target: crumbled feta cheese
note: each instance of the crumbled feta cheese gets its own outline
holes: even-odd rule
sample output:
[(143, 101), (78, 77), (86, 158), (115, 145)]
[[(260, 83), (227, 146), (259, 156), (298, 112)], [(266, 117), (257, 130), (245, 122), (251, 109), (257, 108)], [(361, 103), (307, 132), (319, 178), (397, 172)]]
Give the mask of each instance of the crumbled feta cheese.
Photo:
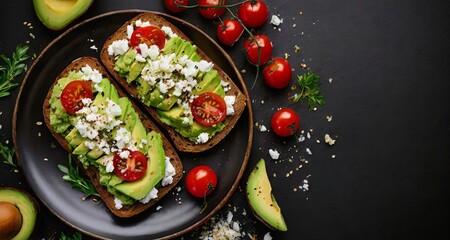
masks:
[(173, 32), (171, 28), (166, 26), (163, 26), (161, 29), (165, 34), (171, 38), (179, 36), (177, 34), (173, 33)]
[(312, 155), (312, 151), (308, 148), (306, 148), (306, 150), (307, 154)]
[(127, 159), (129, 157), (130, 153), (130, 151), (126, 150), (122, 151), (119, 153), (120, 158), (125, 159)]
[(151, 25), (148, 21), (142, 22), (143, 21), (139, 19), (135, 21), (135, 26), (138, 27), (144, 27), (151, 26)]
[(206, 60), (201, 60), (198, 64), (199, 71), (203, 72), (207, 72), (211, 70), (213, 68), (214, 64), (212, 62), (204, 61)]
[(153, 189), (149, 192), (150, 193), (143, 198), (144, 199), (142, 199), (138, 201), (144, 204), (148, 203), (150, 200), (155, 199), (159, 196), (157, 196), (158, 191), (154, 186)]
[(128, 50), (129, 49), (128, 40), (124, 39), (120, 39), (122, 40), (117, 40), (113, 42), (109, 47), (108, 45), (108, 54), (114, 56), (121, 55), (125, 54)]
[(276, 150), (269, 149), (269, 154), (271, 158), (275, 160), (279, 159), (280, 153)]
[(204, 132), (202, 133), (201, 133), (198, 137), (196, 141), (196, 144), (201, 144), (206, 143), (209, 139), (209, 134)]
[(127, 26), (127, 35), (128, 39), (130, 39), (134, 30), (134, 28), (132, 24), (131, 24)]
[(164, 179), (163, 177), (162, 182), (162, 186), (166, 186), (170, 184), (172, 184), (173, 180), (173, 176), (176, 174), (175, 169), (171, 163), (170, 159), (171, 158), (167, 157), (165, 159), (166, 166)]
[(156, 207), (156, 211), (158, 211), (163, 208), (163, 207), (159, 205), (159, 206)]
[(121, 200), (115, 197), (114, 201), (115, 205), (116, 210), (117, 209), (121, 209), (123, 207), (122, 202)]
[(101, 82), (103, 78), (101, 74), (97, 69), (93, 69), (88, 65), (87, 65), (81, 68), (81, 70), (82, 80), (88, 81), (90, 80), (94, 82), (95, 83), (99, 83)]
[(105, 168), (106, 168), (106, 172), (109, 173), (114, 171), (113, 157), (111, 155), (111, 158), (107, 158), (111, 160), (107, 161)]
[(270, 234), (270, 232), (268, 232), (264, 235), (263, 240), (272, 240), (272, 238)]
[(137, 54), (135, 58), (136, 60), (137, 61), (142, 63), (146, 62), (146, 60), (141, 54)]
[(99, 49), (94, 45), (93, 45), (89, 48), (96, 51)]
[(279, 26), (282, 22), (283, 24), (283, 19), (281, 19), (276, 15), (272, 15), (270, 23), (275, 26)]
[(260, 125), (259, 128), (261, 132), (266, 132), (267, 130), (268, 129), (264, 126), (266, 125)]
[(234, 110), (233, 104), (234, 105), (236, 98), (236, 96), (225, 96), (224, 99), (225, 102), (227, 107), (226, 115), (234, 115), (235, 111)]

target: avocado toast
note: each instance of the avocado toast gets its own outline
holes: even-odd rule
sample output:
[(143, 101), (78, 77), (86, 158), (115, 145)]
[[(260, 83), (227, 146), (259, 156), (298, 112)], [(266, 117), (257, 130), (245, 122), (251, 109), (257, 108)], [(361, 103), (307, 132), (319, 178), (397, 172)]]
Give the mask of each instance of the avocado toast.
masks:
[(46, 97), (43, 106), (43, 113), (45, 122), (51, 133), (64, 149), (68, 151), (77, 161), (78, 165), (83, 168), (100, 195), (103, 201), (111, 212), (118, 217), (131, 217), (145, 210), (154, 204), (174, 187), (182, 177), (183, 166), (174, 148), (158, 129), (126, 96), (108, 75), (98, 60), (90, 57), (82, 57), (70, 63), (56, 79)]
[[(209, 149), (221, 141), (231, 131), (242, 114), (246, 106), (246, 97), (224, 71), (214, 64), (211, 59), (196, 46), (192, 42), (184, 33), (162, 17), (151, 12), (147, 12), (138, 15), (124, 24), (111, 36), (106, 40), (100, 55), (101, 61), (117, 82), (134, 98), (143, 104), (152, 118), (165, 128), (177, 149), (184, 152), (201, 152)], [(196, 100), (208, 95), (214, 95), (214, 99), (221, 99), (219, 106), (226, 105), (226, 116), (221, 116), (219, 121), (212, 121), (212, 124), (205, 123), (194, 114), (193, 105)], [(154, 39), (143, 39), (144, 31), (139, 31), (146, 28), (157, 28), (151, 30), (160, 33)], [(209, 113), (199, 115), (210, 117)], [(138, 36), (138, 41), (136, 44), (136, 36)]]

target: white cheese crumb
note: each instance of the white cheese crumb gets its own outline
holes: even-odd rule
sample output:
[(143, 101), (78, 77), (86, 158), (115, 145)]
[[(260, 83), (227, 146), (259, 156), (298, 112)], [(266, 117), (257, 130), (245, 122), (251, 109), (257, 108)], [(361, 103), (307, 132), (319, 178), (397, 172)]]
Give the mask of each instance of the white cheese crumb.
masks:
[(271, 158), (275, 160), (279, 159), (280, 153), (276, 150), (269, 149), (269, 154)]
[(306, 150), (307, 154), (312, 155), (312, 151), (308, 148), (306, 148)]
[(120, 199), (116, 198), (114, 200), (116, 210), (117, 209), (121, 209), (123, 207), (122, 202)]
[(121, 55), (125, 54), (128, 50), (129, 49), (128, 40), (124, 39), (120, 39), (122, 40), (117, 40), (113, 42), (109, 47), (108, 45), (108, 54), (111, 55), (118, 56), (116, 55)]
[(332, 83), (333, 80), (334, 79), (330, 78), (328, 79), (329, 83)]
[(157, 197), (158, 190), (154, 187), (153, 188), (149, 193), (149, 194), (142, 199), (138, 201), (144, 204), (148, 203), (151, 199), (156, 199)]
[(279, 26), (282, 22), (283, 24), (283, 19), (281, 19), (276, 15), (272, 15), (270, 23), (275, 26)]
[(163, 207), (159, 205), (159, 206), (156, 207), (156, 211), (158, 211), (163, 208)]
[(166, 26), (163, 26), (161, 29), (164, 33), (170, 37), (170, 38), (177, 37), (178, 35), (174, 33), (173, 32), (171, 28)]
[(326, 116), (327, 121), (330, 122), (331, 122), (333, 117), (331, 116)]
[(272, 238), (270, 234), (270, 232), (269, 232), (265, 234), (263, 240), (272, 240)]
[(126, 150), (122, 151), (119, 153), (119, 156), (123, 159), (128, 159), (129, 155), (130, 155), (130, 151)]
[(198, 137), (196, 141), (196, 144), (201, 144), (206, 143), (209, 139), (209, 134), (205, 132), (201, 133)]
[(230, 115), (234, 115), (235, 112), (234, 109), (233, 105), (235, 104), (236, 96), (225, 96), (224, 99), (225, 102), (227, 107), (226, 115), (228, 116)]
[(260, 127), (259, 128), (261, 132), (266, 132), (267, 131), (267, 127), (266, 129), (265, 125), (260, 125)]
[(96, 51), (97, 53), (98, 49), (96, 46), (96, 45), (93, 45), (89, 48)]
[(167, 157), (165, 159), (166, 166), (164, 179), (163, 177), (162, 182), (162, 186), (166, 186), (170, 184), (172, 184), (173, 180), (173, 176), (176, 174), (175, 169), (171, 163), (170, 159), (171, 158)]
[(128, 39), (130, 39), (134, 30), (134, 28), (132, 24), (131, 24), (127, 26), (127, 35)]
[(305, 141), (305, 137), (302, 135), (300, 135), (298, 139), (298, 142), (302, 142)]

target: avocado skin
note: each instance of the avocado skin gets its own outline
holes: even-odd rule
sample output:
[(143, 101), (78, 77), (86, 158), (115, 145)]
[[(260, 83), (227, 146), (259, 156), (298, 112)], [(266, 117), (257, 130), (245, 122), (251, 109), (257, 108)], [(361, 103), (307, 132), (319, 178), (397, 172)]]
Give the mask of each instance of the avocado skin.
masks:
[(19, 210), (22, 216), (22, 226), (18, 234), (11, 239), (14, 240), (29, 239), (34, 230), (35, 225), (37, 218), (38, 211), (38, 207), (37, 203), (33, 197), (24, 191), (15, 188), (5, 187), (0, 187), (0, 201), (9, 202), (15, 205)]
[(275, 229), (281, 231), (287, 231), (287, 227), (283, 217), (281, 213), (281, 210), (276, 201), (272, 193), (272, 188), (267, 174), (266, 167), (264, 159), (261, 159), (257, 164), (250, 174), (247, 183), (246, 193), (249, 204), (252, 209), (255, 216), (271, 229)]
[(62, 29), (70, 23), (86, 12), (93, 2), (93, 0), (78, 0), (73, 7), (65, 11), (59, 12), (53, 9), (49, 6), (48, 2), (64, 2), (59, 0), (50, 1), (42, 0), (33, 0), (33, 4), (35, 9), (36, 14), (41, 22), (48, 28), (52, 30), (58, 30)]

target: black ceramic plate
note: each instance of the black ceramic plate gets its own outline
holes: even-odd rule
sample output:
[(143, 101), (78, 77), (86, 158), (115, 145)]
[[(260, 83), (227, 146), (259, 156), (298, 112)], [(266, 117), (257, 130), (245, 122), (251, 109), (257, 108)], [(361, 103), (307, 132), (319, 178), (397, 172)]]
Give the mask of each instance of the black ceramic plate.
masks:
[[(42, 105), (47, 92), (58, 74), (73, 60), (82, 56), (90, 56), (99, 57), (99, 53), (90, 48), (93, 44), (100, 50), (105, 40), (125, 22), (143, 11), (136, 10), (109, 13), (90, 19), (75, 26), (58, 37), (42, 52), (28, 72), (18, 98), (13, 118), (13, 135), (16, 152), (28, 181), (35, 193), (50, 210), (63, 221), (82, 232), (97, 238), (108, 238), (117, 239), (133, 237), (133, 239), (148, 239), (177, 237), (199, 226), (217, 212), (226, 202), (236, 189), (248, 161), (252, 140), (252, 117), (250, 101), (247, 97), (247, 108), (238, 123), (225, 140), (212, 149), (200, 154), (180, 154), (186, 172), (198, 164), (210, 165), (217, 173), (219, 180), (218, 188), (209, 196), (207, 210), (200, 214), (202, 200), (191, 197), (184, 188), (184, 178), (179, 184), (181, 191), (174, 190), (154, 206), (140, 215), (127, 219), (120, 219), (109, 213), (104, 205), (89, 200), (83, 201), (83, 194), (71, 188), (69, 184), (62, 180), (62, 173), (57, 169), (58, 164), (67, 165), (68, 155), (55, 141), (46, 127), (36, 123), (43, 122)], [(192, 25), (168, 15), (160, 14), (181, 29), (197, 45), (234, 80), (244, 93), (248, 96), (243, 80), (229, 56), (208, 36)], [(156, 206), (163, 206), (157, 212)]]

